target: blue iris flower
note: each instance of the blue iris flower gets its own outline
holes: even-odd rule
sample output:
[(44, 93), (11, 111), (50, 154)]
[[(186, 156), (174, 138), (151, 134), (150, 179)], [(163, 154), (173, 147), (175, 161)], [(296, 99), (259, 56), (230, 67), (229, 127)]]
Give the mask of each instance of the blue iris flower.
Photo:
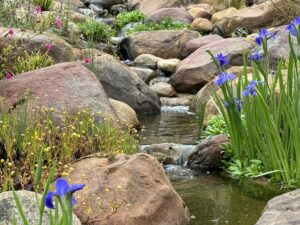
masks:
[[(55, 196), (61, 199), (64, 199), (67, 195), (71, 195), (71, 197), (73, 193), (84, 188), (85, 185), (83, 184), (77, 184), (70, 186), (66, 179), (60, 178), (58, 178), (55, 184), (56, 192), (48, 192), (48, 193), (45, 197), (45, 206), (49, 208), (54, 209), (53, 198)], [(76, 198), (72, 197), (72, 206), (76, 203), (75, 199)]]
[(243, 102), (242, 100), (236, 97), (234, 100), (235, 100), (235, 103), (239, 112), (242, 110)]
[(275, 36), (273, 33), (269, 32), (268, 32), (266, 28), (262, 28), (264, 29), (261, 29), (259, 33), (258, 34), (258, 35), (255, 40), (258, 45), (260, 46), (262, 43), (263, 39), (273, 38), (274, 40)]
[(249, 56), (249, 60), (250, 59), (257, 62), (261, 61), (262, 57), (262, 55), (258, 52), (252, 54)]
[(215, 85), (220, 86), (225, 84), (226, 83), (228, 82), (226, 81), (231, 81), (235, 79), (235, 75), (233, 74), (227, 74), (226, 72), (222, 72), (217, 78), (215, 81)]
[(228, 108), (229, 104), (228, 102), (224, 101), (224, 107), (227, 108)]
[(297, 34), (296, 26), (297, 27), (299, 27), (300, 23), (300, 17), (298, 16), (292, 21), (291, 22), (286, 28), (286, 30), (290, 32), (292, 34), (290, 35), (296, 36)]
[(226, 57), (221, 53), (216, 56), (218, 57), (216, 57), (219, 62), (220, 66), (223, 67), (227, 64), (228, 64), (228, 60), (227, 57)]
[(254, 80), (252, 81), (247, 85), (245, 90), (243, 91), (243, 95), (244, 97), (248, 97), (249, 95), (254, 96), (258, 95), (257, 94), (255, 89), (256, 89), (257, 84), (261, 83), (262, 85), (263, 83), (263, 81), (258, 81)]

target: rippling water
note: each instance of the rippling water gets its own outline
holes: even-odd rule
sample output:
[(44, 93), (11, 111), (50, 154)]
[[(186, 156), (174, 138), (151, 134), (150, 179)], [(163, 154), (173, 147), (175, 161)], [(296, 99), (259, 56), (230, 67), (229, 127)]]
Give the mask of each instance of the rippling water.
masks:
[(141, 125), (145, 126), (145, 130), (141, 133), (146, 139), (140, 144), (172, 143), (189, 144), (196, 144), (197, 130), (197, 126), (194, 120), (194, 115), (188, 111), (188, 107), (178, 106), (180, 107), (162, 107), (161, 114), (157, 115), (140, 115), (139, 118)]

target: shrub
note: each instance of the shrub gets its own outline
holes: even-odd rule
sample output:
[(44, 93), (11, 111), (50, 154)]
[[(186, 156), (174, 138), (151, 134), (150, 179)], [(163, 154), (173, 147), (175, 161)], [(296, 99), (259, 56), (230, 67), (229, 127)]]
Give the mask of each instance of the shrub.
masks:
[(85, 22), (81, 23), (78, 23), (78, 26), (81, 32), (85, 38), (89, 41), (94, 41), (101, 42), (110, 43), (112, 37), (116, 35), (116, 31), (110, 26), (102, 22), (99, 22), (95, 20), (91, 19), (90, 19)]
[[(298, 66), (299, 60), (293, 47), (293, 42), (300, 44), (300, 17), (297, 17), (287, 28), (290, 32), (288, 41), (290, 46), (290, 53), (286, 80), (282, 72), (282, 62), (279, 62), (277, 70), (274, 76), (270, 76), (268, 48), (267, 40), (275, 36), (265, 29), (261, 30), (256, 38), (256, 42), (263, 50), (264, 54), (255, 53), (250, 56), (253, 72), (253, 79), (251, 82), (247, 75), (247, 58), (245, 54), (244, 59), (244, 73), (239, 76), (237, 81), (236, 88), (233, 88), (232, 81), (235, 77), (231, 74), (227, 74), (224, 67), (228, 61), (221, 53), (216, 57), (210, 52), (209, 52), (215, 62), (221, 73), (217, 78), (215, 82), (222, 90), (222, 96), (215, 95), (215, 100), (227, 126), (230, 138), (230, 143), (233, 150), (235, 159), (245, 162), (255, 159), (261, 161), (264, 172), (271, 174), (272, 179), (281, 182), (286, 186), (300, 186), (300, 156), (299, 152), (300, 146), (300, 99), (299, 76), (300, 72)], [(241, 116), (244, 115), (244, 123)]]
[(171, 20), (173, 19), (169, 17), (165, 17), (161, 22), (161, 23), (150, 22), (138, 24), (132, 28), (128, 30), (127, 30), (126, 34), (130, 34), (136, 32), (144, 31), (161, 30), (176, 30), (187, 29), (191, 29), (191, 25), (190, 24), (186, 24)]
[(115, 23), (119, 29), (123, 28), (124, 26), (130, 23), (139, 22), (145, 21), (144, 20), (146, 16), (141, 12), (134, 10), (136, 11), (126, 12), (122, 12), (118, 14), (116, 18)]
[[(6, 109), (0, 113), (0, 190), (4, 191), (8, 189), (13, 178), (14, 185), (18, 188), (27, 188), (32, 184), (35, 167), (40, 155), (43, 154), (44, 163), (42, 176), (42, 180), (45, 181), (48, 175), (48, 170), (54, 161), (58, 161), (55, 174), (63, 176), (67, 174), (70, 170), (69, 164), (73, 161), (81, 157), (91, 154), (96, 153), (101, 156), (106, 156), (112, 158), (118, 153), (132, 154), (136, 152), (138, 144), (137, 133), (132, 133), (130, 128), (122, 130), (114, 126), (110, 118), (104, 118), (102, 122), (95, 121), (94, 115), (87, 110), (83, 110), (73, 114), (67, 112), (63, 112), (61, 120), (59, 124), (52, 119), (51, 115), (55, 113), (54, 109), (38, 108), (31, 108), (27, 103), (17, 107), (10, 115)], [(100, 111), (98, 117), (102, 116)]]

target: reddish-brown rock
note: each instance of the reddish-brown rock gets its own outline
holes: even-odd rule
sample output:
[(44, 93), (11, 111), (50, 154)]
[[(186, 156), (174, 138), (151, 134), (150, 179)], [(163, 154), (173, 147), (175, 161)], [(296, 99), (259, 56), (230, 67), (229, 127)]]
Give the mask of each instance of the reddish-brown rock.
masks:
[[(277, 12), (273, 4), (282, 4), (283, 0), (271, 0), (266, 2), (259, 5), (254, 5), (251, 7), (246, 7), (239, 10), (233, 13), (228, 14), (221, 18), (216, 24), (216, 26), (220, 27), (225, 34), (229, 34), (239, 27), (246, 28), (250, 30), (257, 29), (266, 26), (270, 25), (277, 17)], [(215, 16), (214, 14), (212, 20)]]
[(154, 157), (146, 154), (138, 154), (131, 156), (118, 156), (116, 162), (110, 163), (108, 159), (95, 157), (91, 157), (80, 160), (71, 166), (75, 169), (70, 174), (69, 178), (74, 183), (83, 183), (87, 186), (83, 191), (76, 193), (76, 197), (77, 203), (75, 209), (75, 213), (84, 225), (90, 225), (185, 225), (189, 225), (189, 215), (188, 210), (184, 203), (175, 191), (166, 175), (162, 166)]
[(221, 162), (223, 159), (223, 151), (224, 151), (221, 147), (222, 144), (225, 144), (229, 142), (229, 141), (226, 135), (218, 135), (207, 138), (203, 141), (197, 146), (195, 151), (189, 156), (188, 162), (188, 166), (199, 169), (218, 169), (222, 165)]
[(178, 92), (190, 92), (197, 91), (216, 76), (220, 73), (217, 67), (214, 63), (207, 51), (209, 48), (213, 53), (215, 55), (221, 53), (228, 58), (229, 62), (228, 66), (238, 66), (242, 64), (243, 53), (251, 50), (256, 44), (251, 41), (240, 38), (230, 38), (222, 40), (213, 42), (200, 48), (190, 55), (179, 64), (176, 71), (174, 75), (171, 76), (170, 82), (173, 86)]
[(12, 107), (22, 103), (28, 95), (31, 106), (43, 106), (56, 109), (57, 114), (59, 117), (61, 111), (66, 109), (71, 112), (81, 109), (90, 109), (96, 114), (101, 111), (104, 116), (113, 116), (114, 118), (118, 118), (107, 97), (102, 85), (94, 74), (79, 62), (73, 62), (69, 63), (64, 63), (53, 65), (53, 66), (37, 70), (18, 75), (10, 79), (0, 80), (0, 96), (4, 97), (8, 104)]
[(193, 39), (187, 42), (184, 49), (182, 53), (182, 55), (184, 58), (186, 57), (198, 49), (212, 42), (222, 40), (224, 39), (220, 36), (215, 34), (211, 35), (208, 35)]
[(162, 21), (165, 17), (169, 17), (172, 18), (173, 21), (177, 21), (183, 23), (187, 23), (187, 24), (191, 23), (193, 19), (191, 15), (183, 8), (164, 8), (157, 10), (150, 14), (147, 20), (152, 22), (156, 22), (158, 23)]
[(125, 58), (134, 59), (138, 56), (142, 54), (150, 54), (162, 58), (166, 59), (175, 58), (180, 58), (183, 49), (186, 43), (190, 40), (198, 37), (199, 33), (194, 31), (180, 30), (159, 30), (157, 31), (152, 31), (138, 32), (131, 35), (123, 40), (120, 45), (121, 52)]

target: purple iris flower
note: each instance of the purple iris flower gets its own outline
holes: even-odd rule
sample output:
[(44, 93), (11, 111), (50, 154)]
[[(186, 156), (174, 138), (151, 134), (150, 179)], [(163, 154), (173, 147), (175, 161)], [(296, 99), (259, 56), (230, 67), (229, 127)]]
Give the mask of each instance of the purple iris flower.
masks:
[(266, 28), (262, 28), (264, 29), (261, 29), (259, 33), (258, 34), (258, 35), (255, 40), (258, 45), (260, 46), (262, 43), (263, 39), (271, 38), (271, 36), (274, 40), (275, 36), (273, 33), (269, 32), (268, 32)]
[[(84, 188), (85, 185), (83, 184), (77, 184), (70, 186), (66, 179), (60, 178), (58, 178), (56, 181), (55, 185), (56, 189), (56, 192), (48, 192), (46, 196), (45, 197), (45, 206), (49, 208), (54, 209), (53, 198), (54, 196), (58, 197), (62, 199), (65, 198), (66, 195), (71, 195), (71, 197), (73, 193)], [(72, 197), (72, 207), (76, 202), (76, 201), (74, 197)]]
[(228, 64), (228, 60), (227, 57), (226, 57), (221, 53), (216, 56), (218, 57), (216, 57), (219, 62), (220, 66), (223, 67), (227, 64)]
[(262, 57), (262, 55), (258, 52), (252, 54), (249, 56), (249, 60), (250, 59), (257, 62), (261, 61)]
[(235, 75), (233, 74), (227, 74), (226, 72), (222, 72), (217, 78), (214, 83), (216, 84), (214, 85), (220, 86), (225, 84), (226, 83), (228, 82), (226, 81), (231, 81), (235, 79)]

